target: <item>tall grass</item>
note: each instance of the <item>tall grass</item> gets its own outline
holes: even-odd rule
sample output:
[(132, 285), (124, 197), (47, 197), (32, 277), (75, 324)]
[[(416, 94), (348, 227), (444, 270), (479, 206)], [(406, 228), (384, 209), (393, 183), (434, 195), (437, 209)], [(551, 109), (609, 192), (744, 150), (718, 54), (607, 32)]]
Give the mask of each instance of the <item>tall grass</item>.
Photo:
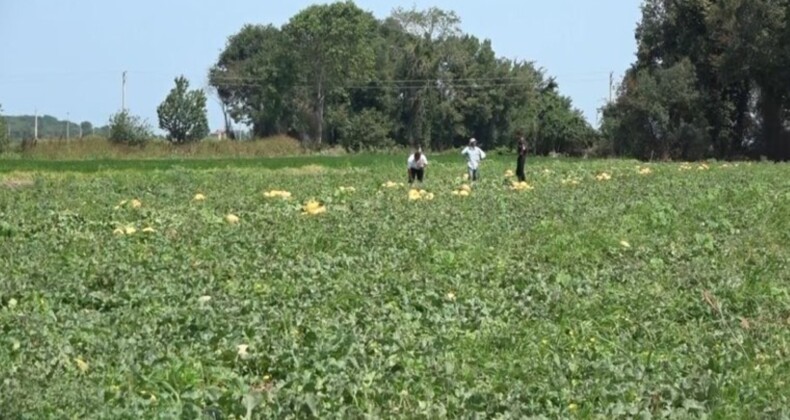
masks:
[[(85, 173), (126, 170), (136, 171), (168, 170), (177, 168), (196, 170), (232, 168), (250, 168), (274, 170), (293, 168), (319, 167), (335, 169), (374, 168), (378, 171), (387, 171), (401, 169), (405, 178), (406, 155), (390, 153), (358, 153), (339, 156), (312, 154), (305, 154), (297, 156), (244, 157), (222, 157), (212, 156), (208, 158), (193, 157), (185, 158), (174, 157), (156, 158), (130, 158), (126, 156), (120, 159), (111, 158), (45, 159), (26, 158), (16, 159), (0, 159), (0, 181), (5, 174), (39, 172), (76, 172)], [(466, 164), (457, 154), (453, 153), (431, 155), (428, 176), (441, 167), (455, 167), (459, 175), (465, 172)], [(493, 161), (508, 161), (509, 157), (493, 155), (488, 159), (487, 166)], [(538, 161), (544, 161), (548, 158), (540, 158), (530, 161), (531, 165)], [(486, 170), (483, 176), (491, 176), (490, 172)]]
[[(173, 159), (196, 158), (202, 159), (215, 158), (247, 158), (299, 156), (310, 153), (298, 140), (285, 136), (279, 136), (252, 141), (210, 140), (184, 145), (175, 145), (162, 141), (152, 141), (142, 147), (135, 147), (111, 143), (104, 137), (90, 136), (76, 140), (39, 140), (35, 146), (18, 154), (22, 158), (41, 160), (85, 160), (108, 159)], [(323, 154), (343, 154), (342, 150), (331, 149)]]
[[(207, 169), (232, 167), (269, 169), (300, 168), (310, 165), (336, 169), (374, 167), (405, 167), (407, 157), (412, 151), (409, 147), (398, 146), (387, 149), (357, 153), (347, 153), (344, 149), (336, 147), (317, 150), (304, 147), (298, 140), (285, 136), (280, 136), (250, 141), (239, 141), (208, 139), (198, 143), (183, 145), (173, 145), (161, 140), (149, 142), (145, 146), (137, 147), (112, 143), (104, 137), (89, 136), (82, 139), (68, 140), (40, 140), (32, 147), (0, 155), (0, 174), (7, 174), (15, 171), (26, 172), (49, 171), (81, 172), (85, 173), (112, 170), (166, 170), (174, 168)], [(458, 165), (460, 173), (465, 171), (465, 163), (456, 149), (441, 151), (428, 151), (432, 172), (437, 166)], [(501, 150), (490, 150), (488, 161), (513, 158), (512, 153)], [(536, 161), (532, 158), (530, 164)]]

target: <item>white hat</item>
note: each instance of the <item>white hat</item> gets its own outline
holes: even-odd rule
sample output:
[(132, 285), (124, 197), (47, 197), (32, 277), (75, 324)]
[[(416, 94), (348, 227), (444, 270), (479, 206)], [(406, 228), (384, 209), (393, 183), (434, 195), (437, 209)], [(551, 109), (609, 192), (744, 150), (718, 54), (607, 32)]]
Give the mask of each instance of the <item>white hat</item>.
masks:
[(470, 141), (470, 143), (476, 143), (476, 139), (475, 138), (471, 138)]

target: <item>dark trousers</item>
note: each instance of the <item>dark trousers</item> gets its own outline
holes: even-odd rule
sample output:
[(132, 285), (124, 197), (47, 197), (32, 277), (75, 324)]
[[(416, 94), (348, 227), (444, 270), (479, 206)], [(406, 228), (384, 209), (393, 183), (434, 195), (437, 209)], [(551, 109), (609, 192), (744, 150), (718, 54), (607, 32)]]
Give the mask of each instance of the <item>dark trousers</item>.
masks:
[(416, 178), (421, 184), (423, 182), (424, 178), (424, 172), (425, 172), (424, 168), (419, 169), (409, 168), (408, 171), (408, 180), (409, 184), (412, 184)]
[(517, 168), (516, 173), (517, 177), (520, 182), (524, 182), (526, 178), (525, 173), (525, 163), (526, 159), (521, 157), (519, 157), (517, 163)]

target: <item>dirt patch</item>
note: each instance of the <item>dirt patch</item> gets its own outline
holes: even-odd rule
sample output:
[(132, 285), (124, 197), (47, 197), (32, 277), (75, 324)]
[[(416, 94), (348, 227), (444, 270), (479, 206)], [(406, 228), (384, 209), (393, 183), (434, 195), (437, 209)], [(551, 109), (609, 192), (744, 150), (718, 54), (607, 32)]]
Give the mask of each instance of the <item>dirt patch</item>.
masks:
[(291, 167), (274, 170), (273, 172), (295, 176), (301, 176), (320, 175), (332, 173), (333, 174), (346, 174), (366, 172), (368, 168), (330, 168), (320, 165), (313, 164), (299, 167)]
[(319, 165), (308, 165), (303, 167), (293, 168), (285, 168), (278, 171), (290, 175), (314, 175), (323, 174), (327, 172), (327, 168), (323, 166)]
[(28, 174), (24, 173), (11, 173), (4, 176), (0, 176), (0, 188), (5, 188), (14, 189), (28, 187), (32, 187), (35, 183), (33, 177)]
[(27, 179), (10, 179), (1, 181), (0, 186), (7, 188), (13, 189), (25, 187), (30, 187), (34, 185), (34, 181)]

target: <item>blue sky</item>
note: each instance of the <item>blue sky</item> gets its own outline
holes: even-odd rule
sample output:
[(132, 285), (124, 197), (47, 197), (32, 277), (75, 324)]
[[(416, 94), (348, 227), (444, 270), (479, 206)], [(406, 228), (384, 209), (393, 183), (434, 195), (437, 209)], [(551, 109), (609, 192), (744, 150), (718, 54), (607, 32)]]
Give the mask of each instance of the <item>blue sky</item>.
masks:
[[(126, 107), (156, 127), (156, 108), (172, 87), (175, 76), (184, 74), (195, 88), (205, 86), (207, 70), (215, 62), (227, 39), (246, 23), (272, 23), (279, 26), (308, 5), (321, 2), (305, 0), (228, 0), (224, 1), (170, 0), (0, 0), (0, 103), (5, 114), (14, 115), (39, 113), (102, 125), (121, 107), (121, 71), (128, 70)], [(390, 14), (393, 8), (416, 6), (421, 9), (435, 6), (456, 12), (462, 20), (462, 31), (491, 40), (498, 55), (532, 61), (557, 78), (562, 93), (568, 95), (594, 126), (597, 122), (597, 108), (604, 104), (609, 92), (609, 72), (614, 71), (616, 82), (634, 59), (634, 30), (639, 18), (640, 0), (432, 0), (356, 0), (356, 4), (382, 18)], [(212, 131), (222, 126), (222, 118), (216, 101), (209, 99), (209, 120)]]

